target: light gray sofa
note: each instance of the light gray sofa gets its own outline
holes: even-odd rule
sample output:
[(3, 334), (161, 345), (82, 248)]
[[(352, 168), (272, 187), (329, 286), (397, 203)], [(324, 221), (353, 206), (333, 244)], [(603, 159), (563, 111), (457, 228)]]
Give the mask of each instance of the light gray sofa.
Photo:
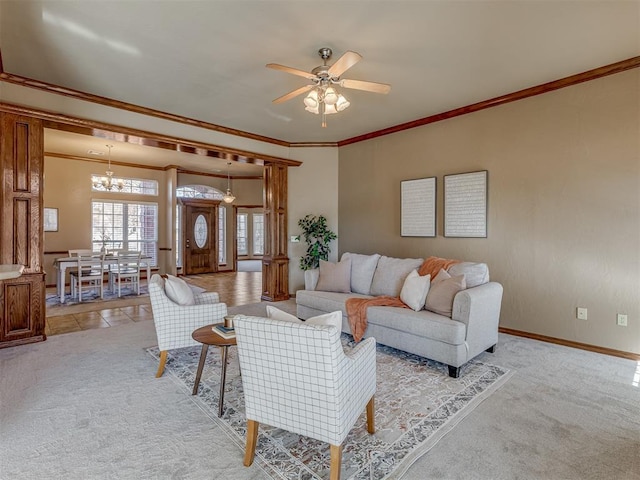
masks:
[[(498, 340), (498, 328), (503, 288), (499, 283), (489, 281), (488, 267), (482, 263), (461, 262), (452, 266), (447, 271), (452, 275), (464, 275), (467, 288), (454, 295), (451, 318), (425, 309), (418, 311), (397, 307), (373, 306), (367, 309), (368, 326), (363, 337), (374, 337), (379, 343), (428, 358), (448, 365), (450, 377), (459, 377), (461, 366), (484, 351), (493, 352)], [(351, 297), (370, 298), (380, 295), (399, 296), (405, 279), (410, 272), (422, 265), (424, 259), (401, 259), (377, 255), (365, 255), (345, 253), (341, 260), (350, 259), (351, 264), (350, 293), (315, 290), (319, 277), (318, 269), (305, 271), (305, 289), (296, 292), (297, 316), (302, 319), (307, 319), (321, 314), (339, 310), (343, 313), (343, 332), (351, 333), (345, 306), (346, 300)]]

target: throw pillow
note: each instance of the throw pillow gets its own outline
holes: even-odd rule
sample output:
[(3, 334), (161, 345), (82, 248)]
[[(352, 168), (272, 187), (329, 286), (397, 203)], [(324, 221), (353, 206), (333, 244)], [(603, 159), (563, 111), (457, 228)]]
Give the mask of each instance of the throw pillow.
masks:
[(398, 297), (401, 291), (404, 282), (408, 274), (414, 269), (418, 269), (423, 262), (423, 259), (413, 259), (409, 258), (405, 259), (382, 256), (379, 260), (374, 275), (371, 286), (370, 295), (375, 296), (385, 295), (394, 297)]
[(415, 311), (418, 311), (424, 308), (426, 299), (430, 285), (430, 275), (422, 276), (419, 275), (416, 269), (413, 269), (406, 278), (400, 294), (400, 298), (404, 304), (405, 304)]
[(266, 305), (267, 318), (272, 319), (297, 323), (302, 321), (294, 315), (290, 314), (270, 305)]
[(451, 276), (464, 275), (466, 284), (466, 288), (472, 288), (489, 282), (489, 272), (487, 264), (485, 263), (461, 262), (450, 266), (447, 271)]
[(342, 326), (342, 311), (337, 311), (310, 318), (305, 321), (301, 320), (294, 315), (290, 314), (272, 306), (268, 305), (266, 308), (267, 312), (267, 318), (272, 319), (303, 324), (332, 326), (338, 328), (341, 332)]
[(351, 278), (350, 283), (352, 292), (369, 295), (373, 278), (380, 256), (379, 254), (367, 255), (345, 252), (340, 260), (351, 259)]
[(320, 259), (319, 272), (319, 278), (316, 286), (316, 290), (321, 291), (345, 293), (350, 293), (351, 259), (346, 259), (336, 263), (328, 262)]
[(465, 289), (466, 285), (464, 275), (460, 275), (453, 277), (448, 274), (444, 269), (441, 269), (437, 276), (432, 280), (426, 300), (425, 309), (446, 316), (451, 317), (454, 298), (458, 292)]
[(193, 291), (185, 281), (172, 275), (167, 275), (167, 279), (165, 281), (165, 292), (168, 298), (177, 304), (185, 306), (188, 305), (194, 305), (195, 301)]

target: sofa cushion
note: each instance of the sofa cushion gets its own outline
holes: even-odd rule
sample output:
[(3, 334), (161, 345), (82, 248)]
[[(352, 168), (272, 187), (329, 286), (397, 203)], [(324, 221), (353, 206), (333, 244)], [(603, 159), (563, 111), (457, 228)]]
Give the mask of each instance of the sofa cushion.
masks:
[(406, 278), (400, 293), (400, 298), (403, 303), (415, 311), (418, 311), (424, 308), (426, 297), (428, 293), (430, 284), (430, 275), (420, 276), (414, 268)]
[(472, 288), (489, 282), (489, 271), (486, 263), (460, 262), (449, 267), (447, 271), (451, 276), (464, 275), (466, 284), (466, 288)]
[(342, 326), (342, 314), (340, 310), (310, 318), (304, 321), (295, 316), (270, 305), (266, 306), (267, 318), (296, 323), (303, 323), (309, 325), (328, 326), (332, 326), (341, 330)]
[(347, 298), (373, 298), (370, 296), (352, 293), (347, 294), (343, 293), (330, 292), (301, 290), (296, 292), (296, 304), (325, 312), (331, 312), (339, 310), (346, 316), (346, 309), (345, 305)]
[(426, 301), (425, 309), (451, 318), (454, 298), (457, 293), (466, 288), (464, 275), (460, 275), (453, 277), (446, 272), (445, 270), (441, 269), (437, 276), (432, 280)]
[(165, 282), (165, 293), (170, 300), (179, 305), (195, 305), (195, 300), (193, 291), (185, 281), (172, 275), (167, 275), (167, 278)]
[(423, 337), (453, 345), (459, 345), (465, 343), (466, 333), (466, 327), (464, 323), (448, 318), (438, 314), (423, 310), (416, 312), (412, 310), (403, 308), (376, 306), (367, 309), (368, 325), (374, 325), (381, 326), (415, 335), (419, 337)]
[(384, 256), (381, 256), (378, 263), (373, 279), (370, 292), (372, 296), (386, 295), (398, 297), (407, 275), (414, 269), (418, 269), (423, 262), (423, 259), (403, 259)]
[(319, 270), (319, 278), (316, 286), (316, 290), (331, 292), (336, 292), (349, 293), (351, 290), (350, 282), (351, 270), (351, 259), (348, 258), (337, 263), (328, 262), (320, 259)]
[(371, 286), (376, 267), (380, 258), (380, 254), (365, 255), (346, 252), (342, 255), (341, 260), (351, 259), (351, 291), (356, 293), (368, 295), (370, 294)]

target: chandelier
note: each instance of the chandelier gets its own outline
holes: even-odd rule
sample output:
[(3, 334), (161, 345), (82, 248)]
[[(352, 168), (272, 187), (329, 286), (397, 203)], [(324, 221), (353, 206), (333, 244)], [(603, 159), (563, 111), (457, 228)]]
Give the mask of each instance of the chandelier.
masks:
[(106, 145), (109, 151), (108, 156), (108, 168), (106, 172), (106, 176), (98, 177), (96, 176), (92, 176), (92, 180), (94, 188), (98, 189), (103, 188), (109, 191), (116, 187), (120, 192), (124, 186), (124, 180), (113, 177), (114, 173), (111, 169), (111, 151), (112, 145)]
[(332, 80), (323, 78), (318, 85), (314, 87), (304, 99), (305, 110), (311, 113), (318, 114), (322, 114), (322, 128), (326, 127), (326, 115), (334, 114), (343, 111), (350, 106), (350, 102), (332, 86), (328, 86)]
[(236, 198), (232, 193), (230, 189), (230, 178), (229, 167), (231, 166), (231, 162), (227, 162), (228, 169), (227, 173), (228, 181), (227, 190), (223, 197), (223, 201), (228, 204), (232, 203), (235, 199)]

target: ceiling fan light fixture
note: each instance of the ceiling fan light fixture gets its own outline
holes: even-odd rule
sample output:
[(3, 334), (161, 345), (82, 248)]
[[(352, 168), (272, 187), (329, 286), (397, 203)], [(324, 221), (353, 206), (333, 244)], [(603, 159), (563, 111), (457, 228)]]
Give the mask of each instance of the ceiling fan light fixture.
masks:
[(304, 102), (307, 108), (306, 110), (309, 111), (313, 111), (308, 109), (315, 109), (317, 114), (318, 104), (318, 93), (316, 89), (310, 91), (308, 95), (305, 97)]
[(311, 107), (307, 106), (305, 107), (305, 111), (315, 114), (319, 114), (319, 109), (317, 105), (315, 107)]
[(332, 87), (328, 87), (325, 92), (324, 95), (323, 100), (326, 105), (334, 105), (338, 100), (338, 94), (335, 89), (335, 88)]
[(350, 102), (341, 94), (340, 94), (336, 103), (335, 107), (339, 113), (343, 111), (350, 106)]
[(334, 114), (338, 113), (338, 110), (337, 110), (335, 105), (331, 104), (325, 104), (324, 113), (327, 115)]

